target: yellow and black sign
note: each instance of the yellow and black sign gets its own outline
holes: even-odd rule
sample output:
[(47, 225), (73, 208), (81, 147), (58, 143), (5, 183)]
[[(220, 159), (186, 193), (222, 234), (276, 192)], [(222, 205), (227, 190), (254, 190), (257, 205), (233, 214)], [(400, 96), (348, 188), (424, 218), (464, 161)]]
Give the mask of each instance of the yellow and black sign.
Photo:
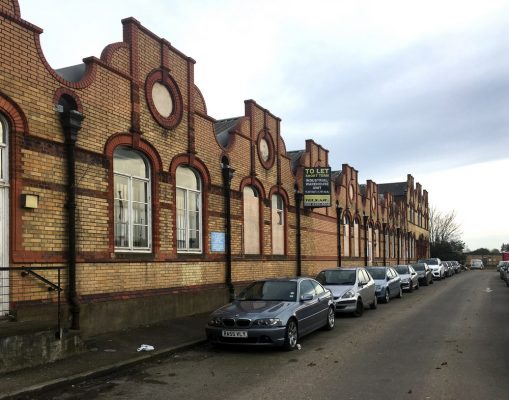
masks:
[(304, 168), (303, 185), (304, 192), (303, 201), (304, 207), (313, 207), (311, 208), (327, 207), (331, 206), (331, 167), (316, 167), (314, 168)]

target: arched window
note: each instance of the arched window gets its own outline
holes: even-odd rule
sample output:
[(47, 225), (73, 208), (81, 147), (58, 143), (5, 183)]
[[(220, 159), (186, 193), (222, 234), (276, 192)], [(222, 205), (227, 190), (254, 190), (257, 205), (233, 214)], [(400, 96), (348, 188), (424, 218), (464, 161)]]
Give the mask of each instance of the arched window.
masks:
[(356, 257), (360, 257), (359, 240), (359, 222), (357, 218), (355, 218), (354, 221), (354, 256)]
[[(7, 122), (0, 114), (0, 265), (8, 267), (8, 258), (9, 228), (8, 224), (9, 206), (8, 202), (9, 196), (8, 156), (8, 127)], [(9, 271), (0, 271), (0, 318), (9, 312)]]
[(386, 258), (390, 258), (390, 241), (389, 232), (387, 228), (386, 229), (384, 233), (385, 249), (385, 256)]
[(374, 246), (373, 233), (373, 229), (371, 224), (372, 223), (368, 224), (368, 234), (366, 239), (368, 243), (367, 248), (367, 253), (368, 251), (367, 257), (370, 264), (370, 266), (373, 260), (373, 250)]
[(350, 256), (350, 220), (349, 218), (346, 214), (344, 217), (344, 246), (343, 244), (344, 256), (346, 256), (346, 257)]
[(379, 258), (380, 256), (380, 243), (381, 243), (379, 235), (379, 230), (378, 226), (376, 226), (374, 232), (374, 244), (373, 242), (374, 250), (374, 254), (375, 258)]
[(260, 205), (259, 194), (255, 187), (251, 186), (246, 186), (243, 191), (243, 199), (244, 221), (243, 230), (244, 228), (244, 248), (245, 254), (260, 254), (260, 220), (259, 209)]
[(115, 248), (119, 251), (149, 251), (151, 247), (151, 197), (150, 166), (148, 161), (143, 155), (136, 151), (123, 147), (118, 147), (115, 151), (113, 157), (114, 183), (114, 228)]
[(285, 221), (284, 204), (282, 196), (278, 194), (272, 194), (272, 253), (275, 254), (284, 254), (285, 250)]
[(197, 173), (191, 168), (184, 166), (178, 166), (176, 172), (176, 210), (177, 216), (176, 221), (177, 243), (177, 252), (189, 252), (200, 253), (202, 250), (202, 223), (201, 180)]

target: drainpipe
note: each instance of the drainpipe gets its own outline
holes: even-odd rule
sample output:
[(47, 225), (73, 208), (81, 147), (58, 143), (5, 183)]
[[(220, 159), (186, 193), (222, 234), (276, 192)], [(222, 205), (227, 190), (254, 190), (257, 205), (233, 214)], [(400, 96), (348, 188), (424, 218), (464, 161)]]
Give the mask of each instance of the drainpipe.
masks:
[(81, 128), (81, 124), (84, 118), (83, 114), (75, 110), (61, 112), (60, 117), (61, 124), (65, 135), (67, 154), (68, 196), (67, 206), (68, 212), (68, 299), (70, 305), (71, 321), (71, 329), (80, 330), (79, 316), (80, 312), (80, 306), (76, 288), (76, 193), (75, 170), (75, 150), (78, 133)]
[(223, 189), (225, 212), (225, 231), (226, 271), (226, 283), (229, 294), (229, 300), (233, 301), (235, 297), (234, 288), (232, 281), (232, 265), (231, 242), (231, 183), (234, 173), (234, 169), (226, 163), (222, 163)]
[(364, 227), (365, 235), (365, 266), (369, 265), (368, 264), (368, 216), (364, 215), (363, 218)]
[(384, 243), (383, 260), (383, 265), (387, 265), (386, 256), (387, 256), (386, 254), (387, 246), (386, 241), (388, 238), (387, 239), (386, 228), (386, 224), (387, 223), (383, 222), (383, 218), (382, 221), (382, 223), (384, 239)]
[(301, 276), (302, 272), (301, 251), (301, 204), (303, 195), (296, 187), (295, 192), (295, 196), (296, 218), (296, 264), (297, 276)]
[(338, 267), (341, 267), (342, 260), (341, 255), (341, 234), (342, 214), (342, 209), (339, 205), (339, 201), (336, 201), (336, 205), (337, 233), (337, 257)]
[(397, 228), (398, 251), (397, 254), (397, 265), (401, 264), (400, 263), (400, 254), (401, 248), (400, 250), (401, 245), (400, 230), (400, 228)]

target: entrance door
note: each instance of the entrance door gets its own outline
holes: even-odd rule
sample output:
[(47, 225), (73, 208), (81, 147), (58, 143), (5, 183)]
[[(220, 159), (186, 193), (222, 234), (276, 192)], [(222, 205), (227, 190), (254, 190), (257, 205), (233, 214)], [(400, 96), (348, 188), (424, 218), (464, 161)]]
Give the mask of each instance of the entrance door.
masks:
[[(8, 150), (7, 143), (8, 135), (7, 122), (0, 114), (0, 267), (8, 267), (8, 245), (9, 241), (8, 234), (8, 193), (9, 184), (8, 175)], [(0, 271), (0, 318), (9, 312), (9, 275), (8, 271)]]

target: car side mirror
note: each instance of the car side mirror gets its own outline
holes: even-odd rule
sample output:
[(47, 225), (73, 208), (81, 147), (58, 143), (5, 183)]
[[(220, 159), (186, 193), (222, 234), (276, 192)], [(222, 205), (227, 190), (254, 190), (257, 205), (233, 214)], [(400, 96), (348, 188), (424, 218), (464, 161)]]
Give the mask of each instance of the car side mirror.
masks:
[(304, 294), (306, 295), (302, 295), (300, 299), (301, 301), (306, 302), (304, 301), (309, 301), (313, 299), (313, 295), (311, 294)]
[(387, 281), (390, 281), (391, 278), (388, 276), (386, 278)]

